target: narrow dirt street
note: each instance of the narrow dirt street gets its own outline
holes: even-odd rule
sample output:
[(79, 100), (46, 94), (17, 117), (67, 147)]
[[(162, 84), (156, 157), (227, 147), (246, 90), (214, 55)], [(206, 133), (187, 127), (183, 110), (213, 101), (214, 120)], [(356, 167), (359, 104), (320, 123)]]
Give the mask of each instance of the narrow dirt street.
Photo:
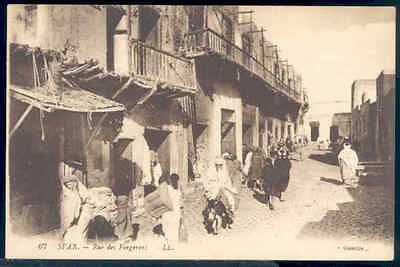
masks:
[[(275, 201), (275, 210), (272, 211), (263, 203), (247, 188), (243, 188), (240, 198), (240, 206), (236, 213), (235, 221), (232, 229), (228, 231), (222, 230), (218, 237), (206, 233), (202, 224), (201, 212), (205, 205), (205, 201), (200, 191), (187, 197), (185, 201), (185, 215), (190, 235), (190, 244), (199, 243), (204, 245), (226, 241), (220, 244), (225, 247), (227, 241), (235, 242), (239, 239), (242, 244), (253, 244), (257, 247), (264, 245), (270, 248), (275, 246), (285, 249), (285, 242), (299, 242), (303, 244), (315, 242), (336, 242), (340, 246), (353, 246), (359, 250), (368, 250), (365, 241), (372, 240), (384, 247), (391, 248), (393, 241), (393, 195), (390, 187), (375, 179), (369, 181), (361, 179), (358, 186), (339, 185), (339, 170), (334, 162), (330, 162), (334, 156), (325, 151), (319, 151), (313, 146), (305, 148), (305, 161), (292, 161), (291, 179), (288, 189), (284, 194), (285, 202)], [(258, 243), (260, 238), (264, 243)]]

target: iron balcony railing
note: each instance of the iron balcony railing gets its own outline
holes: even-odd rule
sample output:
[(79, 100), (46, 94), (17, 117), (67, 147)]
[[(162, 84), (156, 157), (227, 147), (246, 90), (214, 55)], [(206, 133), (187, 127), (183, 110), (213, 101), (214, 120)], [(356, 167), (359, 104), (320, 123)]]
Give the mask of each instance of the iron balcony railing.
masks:
[(251, 55), (233, 43), (211, 29), (204, 29), (190, 32), (185, 35), (185, 48), (187, 55), (194, 55), (202, 53), (205, 51), (222, 55), (231, 61), (245, 68), (250, 72), (254, 73), (265, 81), (274, 88), (282, 92), (298, 101), (300, 101), (298, 96), (292, 88), (290, 91), (288, 85), (275, 75), (264, 65)]
[(130, 44), (131, 54), (131, 59), (130, 70), (134, 75), (141, 76), (148, 79), (162, 81), (177, 86), (195, 91), (196, 89), (194, 62), (193, 60), (183, 58), (162, 50), (150, 46), (136, 39), (132, 39)]

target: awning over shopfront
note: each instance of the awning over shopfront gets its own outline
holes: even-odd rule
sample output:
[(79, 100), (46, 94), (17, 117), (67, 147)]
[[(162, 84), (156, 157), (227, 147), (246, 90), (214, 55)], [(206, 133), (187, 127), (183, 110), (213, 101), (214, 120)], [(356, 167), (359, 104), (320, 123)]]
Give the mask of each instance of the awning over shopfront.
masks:
[[(43, 118), (42, 111), (51, 112), (58, 110), (83, 113), (102, 113), (103, 117), (110, 112), (121, 112), (125, 110), (125, 106), (122, 104), (89, 91), (83, 89), (76, 83), (65, 78), (62, 73), (71, 58), (66, 58), (63, 54), (53, 50), (42, 50), (39, 48), (33, 48), (26, 45), (10, 44), (10, 83), (8, 87), (11, 97), (23, 103), (28, 104), (27, 108), (14, 126), (10, 133), (10, 137), (13, 135), (34, 107), (39, 109)], [(100, 127), (100, 122), (96, 128)], [(41, 124), (44, 124), (41, 118)]]
[(111, 112), (124, 111), (125, 109), (124, 105), (87, 91), (80, 89), (68, 89), (64, 88), (62, 94), (51, 94), (48, 89), (43, 87), (33, 88), (23, 88), (11, 84), (10, 89), (11, 96), (16, 99), (45, 111), (50, 112), (57, 110), (61, 110), (77, 112)]
[(152, 96), (161, 96), (167, 98), (176, 98), (194, 94), (194, 91), (181, 87), (175, 86), (165, 81), (158, 81), (147, 79), (143, 77), (135, 75), (128, 76), (106, 71), (99, 66), (97, 61), (93, 60), (88, 60), (83, 63), (72, 66), (63, 72), (64, 77), (76, 83), (83, 88), (93, 91), (101, 91), (103, 96), (110, 97), (114, 94), (116, 89), (125, 86), (127, 91), (135, 91), (128, 93), (132, 95), (129, 101), (141, 104), (148, 100)]

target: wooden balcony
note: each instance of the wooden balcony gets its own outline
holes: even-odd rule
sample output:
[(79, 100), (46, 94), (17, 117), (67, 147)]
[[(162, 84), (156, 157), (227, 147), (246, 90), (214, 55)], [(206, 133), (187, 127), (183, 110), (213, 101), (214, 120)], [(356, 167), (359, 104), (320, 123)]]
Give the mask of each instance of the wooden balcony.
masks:
[(189, 59), (182, 58), (173, 54), (158, 49), (150, 46), (136, 39), (132, 39), (130, 44), (131, 54), (130, 52), (131, 57), (130, 72), (135, 76), (148, 80), (163, 82), (180, 89), (184, 91), (195, 93), (196, 91), (196, 83), (194, 61)]
[(224, 57), (230, 61), (241, 66), (251, 73), (255, 74), (276, 90), (281, 92), (297, 102), (301, 102), (300, 94), (293, 89), (291, 89), (281, 80), (270, 71), (264, 65), (251, 55), (247, 53), (233, 43), (211, 29), (201, 29), (203, 30), (194, 31), (185, 35), (185, 45), (186, 55), (189, 57), (194, 57), (202, 55), (206, 53), (214, 53)]

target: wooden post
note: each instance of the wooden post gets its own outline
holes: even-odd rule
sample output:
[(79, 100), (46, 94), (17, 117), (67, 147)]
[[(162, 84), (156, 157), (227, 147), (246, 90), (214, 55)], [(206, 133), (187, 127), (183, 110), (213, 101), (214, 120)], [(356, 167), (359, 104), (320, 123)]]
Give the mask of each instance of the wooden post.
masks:
[(60, 127), (59, 142), (59, 176), (58, 174), (60, 181), (65, 174), (64, 168), (64, 156), (65, 152), (64, 151), (65, 141), (65, 137), (64, 124)]
[(87, 188), (88, 186), (88, 179), (87, 174), (88, 176), (87, 165), (87, 150), (88, 146), (85, 146), (85, 143), (87, 136), (85, 124), (85, 113), (81, 113), (81, 122), (80, 126), (81, 128), (82, 148), (82, 174), (83, 182)]
[(262, 47), (262, 64), (264, 68), (265, 66), (265, 58), (264, 43), (265, 43), (264, 39), (264, 35), (263, 34), (264, 30), (262, 27), (261, 31)]
[(204, 6), (204, 15), (203, 13), (204, 19), (205, 29), (208, 29), (208, 6)]
[(127, 7), (128, 11), (128, 15), (127, 13), (128, 19), (127, 18), (128, 22), (128, 36), (127, 40), (128, 44), (128, 61), (129, 67), (128, 65), (129, 73), (133, 72), (132, 71), (132, 47), (131, 43), (132, 33), (132, 14), (131, 7), (129, 4)]
[[(90, 136), (85, 146), (85, 149), (87, 149), (90, 144), (93, 140), (99, 129), (101, 128), (102, 124), (105, 120), (108, 114), (109, 113), (104, 113), (95, 127), (92, 131)], [(130, 85), (133, 80), (133, 79), (131, 76), (126, 83), (113, 95), (111, 99), (113, 100), (125, 90)]]
[(21, 116), (19, 120), (17, 122), (14, 127), (11, 131), (10, 134), (9, 138), (10, 140), (15, 132), (16, 132), (23, 122), (33, 108), (33, 104), (29, 105)]

